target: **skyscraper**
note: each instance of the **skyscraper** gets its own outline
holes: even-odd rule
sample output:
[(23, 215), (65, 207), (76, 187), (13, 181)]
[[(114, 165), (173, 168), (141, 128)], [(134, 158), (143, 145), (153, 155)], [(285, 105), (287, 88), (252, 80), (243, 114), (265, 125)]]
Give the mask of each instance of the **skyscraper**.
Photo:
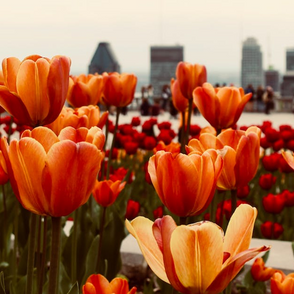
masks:
[(262, 53), (256, 39), (251, 37), (246, 39), (243, 43), (242, 52), (241, 78), (241, 84), (244, 89), (250, 84), (256, 89), (259, 85), (263, 85), (264, 79), (262, 63)]
[(160, 97), (161, 95), (163, 85), (167, 84), (169, 85), (172, 77), (175, 77), (175, 73), (178, 62), (183, 61), (183, 46), (151, 46), (150, 51), (151, 66), (150, 77), (150, 82), (154, 89), (154, 97)]
[(294, 71), (294, 48), (288, 48), (286, 52), (286, 71)]

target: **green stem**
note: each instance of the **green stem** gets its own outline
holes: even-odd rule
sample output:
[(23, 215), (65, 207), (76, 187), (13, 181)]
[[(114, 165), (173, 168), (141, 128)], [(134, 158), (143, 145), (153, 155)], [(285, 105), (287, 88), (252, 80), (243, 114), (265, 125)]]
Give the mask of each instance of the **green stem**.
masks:
[(52, 217), (52, 232), (51, 249), (50, 268), (48, 290), (48, 294), (55, 294), (59, 293), (59, 268), (60, 258), (61, 236), (61, 217)]
[(106, 178), (109, 179), (110, 168), (110, 164), (112, 159), (112, 155), (113, 149), (115, 145), (116, 135), (118, 127), (119, 116), (121, 111), (121, 108), (119, 107), (117, 107), (116, 118), (115, 127), (114, 131), (113, 138), (110, 151), (109, 153), (109, 157), (107, 167), (107, 171)]
[(230, 282), (227, 287), (224, 291), (224, 294), (231, 294), (232, 290), (231, 292), (232, 288), (232, 282)]
[(43, 282), (45, 265), (46, 261), (46, 256), (47, 238), (47, 216), (44, 216), (43, 227), (43, 238), (42, 251), (42, 255), (40, 269), (38, 280), (39, 285), (38, 286), (38, 294), (42, 294)]
[(16, 285), (17, 279), (17, 267), (18, 269), (17, 259), (18, 241), (18, 212), (19, 208), (17, 204), (16, 212), (16, 216), (14, 220), (13, 227), (14, 227), (13, 232), (15, 237), (14, 240), (13, 257), (13, 265), (14, 263), (13, 272), (13, 285)]
[(28, 249), (28, 253), (27, 272), (26, 293), (26, 294), (30, 294), (33, 293), (33, 279), (34, 263), (35, 251), (36, 235), (37, 215), (33, 213), (31, 213), (30, 224), (30, 231)]
[(39, 276), (40, 267), (41, 259), (41, 246), (42, 230), (42, 217), (40, 214), (38, 217), (38, 226), (37, 233), (38, 231), (37, 240), (37, 248), (36, 252), (37, 252), (36, 260), (36, 264), (38, 275)]
[(181, 224), (179, 225), (186, 225), (187, 223), (187, 217), (180, 217), (179, 223)]
[(191, 119), (192, 109), (193, 103), (193, 99), (189, 99), (188, 110), (188, 118), (187, 123), (186, 138), (186, 144), (188, 143), (189, 139), (190, 131)]
[(78, 213), (79, 209), (76, 209), (74, 213), (73, 233), (73, 235), (71, 253), (71, 258), (72, 262), (71, 271), (71, 277), (73, 285), (76, 281), (77, 269), (77, 240), (78, 222)]
[(181, 153), (185, 153), (185, 122), (186, 124), (185, 119), (185, 111), (184, 111), (182, 112), (181, 113), (182, 119), (181, 134), (181, 139), (180, 137), (181, 145)]
[(97, 273), (99, 273), (99, 267), (101, 255), (103, 240), (104, 227), (105, 223), (106, 211), (107, 207), (102, 207), (102, 213), (100, 221), (99, 239), (99, 243), (97, 259)]
[[(5, 188), (3, 184), (2, 186), (2, 195), (4, 215), (3, 226), (3, 234), (5, 239), (6, 239), (7, 229), (7, 212), (6, 197)], [(7, 247), (5, 242), (3, 250), (3, 260), (7, 260)]]
[[(103, 151), (105, 152), (108, 139), (109, 131), (109, 120), (108, 118), (105, 126), (105, 143), (103, 147)], [(104, 179), (105, 171), (105, 157), (102, 162), (100, 177), (100, 180), (103, 180)], [(109, 112), (109, 109), (108, 110)], [(98, 175), (99, 177), (99, 174)]]
[(238, 190), (234, 189), (232, 190), (231, 191), (231, 216), (234, 213), (237, 207), (237, 191)]

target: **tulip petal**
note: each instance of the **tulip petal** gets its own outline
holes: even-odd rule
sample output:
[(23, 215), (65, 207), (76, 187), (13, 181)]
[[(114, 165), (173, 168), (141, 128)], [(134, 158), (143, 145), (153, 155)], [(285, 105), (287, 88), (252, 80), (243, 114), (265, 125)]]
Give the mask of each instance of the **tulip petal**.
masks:
[(179, 280), (175, 270), (175, 268), (170, 246), (171, 236), (173, 232), (176, 228), (176, 224), (173, 219), (169, 216), (165, 216), (161, 219), (157, 219), (153, 226), (153, 233), (159, 247), (162, 250), (165, 270), (169, 281), (173, 286), (177, 290), (184, 293), (185, 289)]
[(243, 204), (236, 209), (231, 218), (228, 225), (225, 236), (224, 245), (224, 252), (229, 252), (231, 255), (230, 259), (239, 253), (243, 251), (248, 249), (251, 241), (254, 224), (257, 214), (257, 210), (249, 205)]
[[(111, 294), (109, 287), (110, 285), (109, 281), (103, 276), (99, 274), (93, 274), (87, 279), (86, 284), (90, 283), (94, 286), (96, 291), (95, 292), (94, 291), (93, 294), (107, 294)], [(88, 293), (87, 292), (85, 293), (88, 294)], [(92, 292), (89, 293), (92, 294), (92, 293)]]
[(177, 227), (172, 234), (170, 242), (171, 252), (174, 262), (176, 273), (180, 281), (186, 290), (184, 293), (204, 293), (207, 288), (215, 278), (221, 269), (223, 258), (223, 249), (222, 234), (220, 228), (213, 223), (205, 222), (200, 225), (195, 225), (191, 227), (183, 226)]
[(14, 117), (16, 117), (19, 123), (23, 124), (27, 124), (31, 122), (32, 120), (23, 102), (20, 98), (20, 97), (10, 92), (9, 91), (5, 86), (0, 86), (0, 106), (1, 106), (10, 114)]
[(51, 61), (47, 82), (48, 91), (48, 95), (50, 102), (51, 107), (50, 111), (47, 116), (44, 120), (44, 124), (48, 124), (54, 121), (58, 116), (62, 109), (64, 105), (67, 94), (69, 82), (70, 58), (63, 56), (54, 57)]
[(158, 246), (153, 234), (152, 228), (153, 222), (146, 218), (142, 217), (138, 217), (131, 222), (127, 220), (125, 222), (126, 227), (130, 233), (135, 237), (139, 245), (143, 255), (145, 257), (146, 261), (154, 273), (162, 280), (169, 283), (165, 270), (163, 259), (163, 255), (161, 251)]
[(19, 69), (21, 62), (18, 58), (12, 57), (11, 57), (3, 60), (2, 64), (3, 72), (4, 83), (5, 85), (9, 90), (10, 91), (15, 93), (17, 92), (16, 81), (17, 77), (17, 73)]
[(227, 286), (232, 279), (237, 275), (242, 268), (246, 262), (252, 259), (262, 252), (267, 251), (271, 248), (263, 245), (262, 247), (249, 249), (238, 254), (232, 259), (230, 258), (230, 262), (224, 264), (223, 268), (214, 280), (207, 290), (207, 293), (219, 293), (223, 291)]
[(291, 168), (294, 169), (294, 158), (293, 154), (290, 153), (292, 152), (286, 151), (282, 151), (282, 154), (284, 158)]
[[(44, 119), (47, 115), (49, 111), (50, 106), (47, 93), (47, 78), (49, 70), (49, 63), (45, 59), (41, 58), (35, 62), (31, 60), (26, 60), (21, 63), (18, 73), (16, 82), (17, 88), (17, 92), (21, 98), (27, 109), (35, 125), (42, 125)], [(31, 83), (28, 86), (28, 81)]]
[[(82, 293), (85, 294), (97, 294), (96, 290), (93, 284), (88, 282), (86, 282), (86, 283), (82, 288)], [(101, 294), (103, 293), (101, 292), (100, 292)]]
[(43, 127), (39, 127), (32, 130), (33, 131), (27, 130), (25, 130), (22, 135), (22, 138), (26, 137), (30, 137), (33, 138), (39, 142), (43, 147), (46, 153), (49, 151), (53, 144), (54, 144), (60, 141), (59, 140), (55, 133), (49, 129)]
[(19, 142), (15, 141), (11, 142), (9, 150), (9, 157), (18, 189), (22, 205), (27, 209), (37, 214), (46, 215), (48, 210), (48, 204), (42, 189), (41, 182), (41, 175), (45, 165), (46, 154), (44, 148), (36, 141), (30, 138), (22, 138)]
[(235, 114), (234, 120), (236, 123), (239, 119), (242, 113), (245, 106), (250, 99), (251, 99), (252, 95), (253, 94), (249, 93), (245, 95), (244, 96), (244, 92), (242, 88), (239, 88), (240, 93), (241, 97), (241, 100), (238, 106)]
[(46, 165), (42, 177), (42, 184), (46, 197), (51, 204), (49, 206), (51, 210), (49, 214), (54, 217), (65, 216), (69, 214), (87, 201), (95, 184), (96, 178), (99, 170), (103, 156), (101, 151), (91, 144), (85, 142), (75, 143), (69, 140), (65, 140), (53, 145), (47, 154)]

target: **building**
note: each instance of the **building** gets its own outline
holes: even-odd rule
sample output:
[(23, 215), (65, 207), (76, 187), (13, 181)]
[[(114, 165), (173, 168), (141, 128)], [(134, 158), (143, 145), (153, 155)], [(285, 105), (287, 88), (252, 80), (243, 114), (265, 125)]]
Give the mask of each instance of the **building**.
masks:
[(101, 74), (104, 72), (119, 72), (120, 74), (120, 66), (116, 57), (112, 49), (110, 44), (106, 42), (102, 42), (100, 43), (99, 43), (95, 53), (92, 59), (88, 69), (90, 75), (91, 74), (97, 73)]
[(161, 97), (162, 87), (166, 84), (170, 84), (171, 78), (175, 77), (175, 73), (176, 69), (178, 63), (184, 59), (183, 52), (183, 46), (151, 46), (150, 51), (150, 60), (151, 64), (150, 77), (150, 82), (154, 89), (154, 97)]
[(286, 71), (294, 71), (294, 48), (288, 48), (286, 51)]
[(264, 78), (262, 62), (262, 53), (260, 47), (257, 42), (258, 41), (254, 38), (251, 37), (246, 39), (243, 43), (242, 49), (242, 53), (241, 76), (241, 84), (244, 89), (250, 84), (256, 89), (260, 85), (264, 85)]
[(293, 97), (294, 95), (294, 48), (288, 48), (286, 51), (286, 72), (284, 76), (283, 75), (283, 80), (281, 84), (281, 96), (284, 97)]
[(273, 88), (274, 92), (280, 92), (280, 85), (279, 76), (279, 72), (270, 67), (269, 69), (264, 72), (264, 76), (265, 86), (269, 86)]

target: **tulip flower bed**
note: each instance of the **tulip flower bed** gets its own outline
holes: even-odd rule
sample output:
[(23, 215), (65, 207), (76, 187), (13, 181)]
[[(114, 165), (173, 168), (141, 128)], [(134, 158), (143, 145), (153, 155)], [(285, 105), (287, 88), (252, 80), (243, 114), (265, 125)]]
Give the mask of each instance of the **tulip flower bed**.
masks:
[[(264, 266), (270, 246), (249, 248), (251, 237), (293, 241), (294, 186), (293, 181), (294, 158), (289, 151), (294, 151), (294, 131), (290, 125), (281, 125), (279, 131), (274, 129), (268, 120), (259, 126), (237, 127), (237, 122), (252, 94), (245, 94), (242, 88), (228, 87), (216, 89), (206, 81), (206, 70), (204, 66), (179, 63), (176, 73), (176, 80), (171, 81), (172, 99), (180, 114), (179, 130), (174, 130), (170, 122), (158, 123), (156, 118), (150, 118), (141, 123), (141, 117), (133, 117), (128, 124), (119, 124), (120, 113), (133, 99), (137, 78), (130, 74), (107, 73), (75, 77), (69, 77), (70, 59), (59, 55), (51, 59), (33, 55), (20, 62), (16, 57), (3, 60), (3, 79), (0, 89), (0, 104), (10, 115), (1, 117), (0, 192), (0, 294), (63, 293), (103, 294), (166, 293), (230, 293), (234, 290), (243, 293), (265, 293), (265, 281), (271, 279), (271, 293), (294, 293), (294, 273), (287, 276), (282, 272)], [(151, 270), (142, 281), (126, 281), (127, 277), (118, 276), (121, 268), (120, 245), (128, 233), (134, 236)], [(257, 259), (243, 281), (232, 286), (234, 280), (246, 262), (256, 257), (260, 253), (265, 253), (262, 259)], [(211, 126), (204, 128), (191, 124), (192, 109), (196, 106)], [(101, 113), (97, 103), (103, 104), (105, 108), (116, 107), (115, 121), (111, 121), (106, 110)], [(71, 107), (64, 107), (66, 98)], [(63, 229), (70, 226), (69, 232)]]

